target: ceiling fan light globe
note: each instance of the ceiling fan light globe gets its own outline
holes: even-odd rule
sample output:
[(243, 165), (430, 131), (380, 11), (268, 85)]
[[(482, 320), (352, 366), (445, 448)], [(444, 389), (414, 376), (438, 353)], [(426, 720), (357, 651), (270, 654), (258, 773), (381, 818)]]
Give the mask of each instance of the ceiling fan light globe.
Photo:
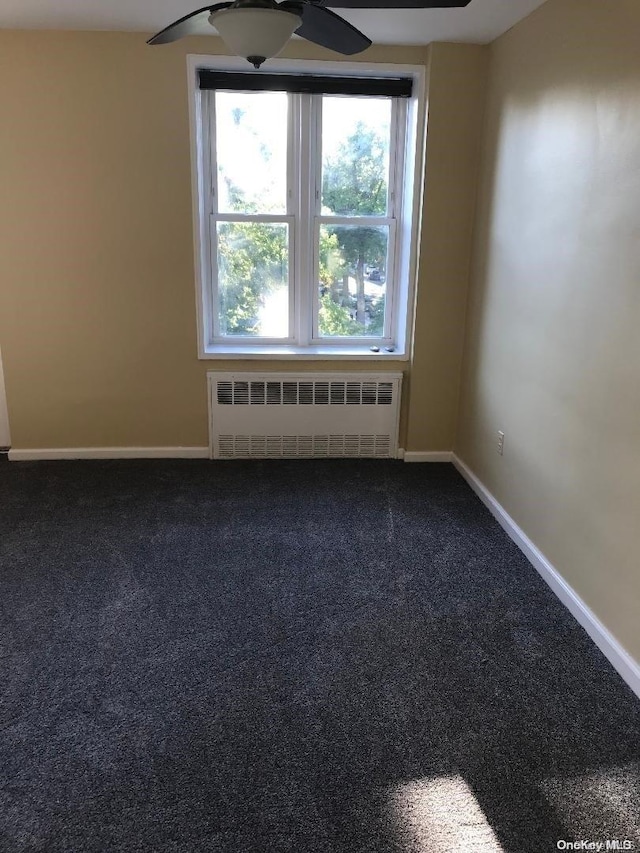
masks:
[(302, 22), (300, 17), (289, 12), (273, 9), (242, 7), (227, 9), (211, 14), (208, 22), (216, 29), (227, 46), (238, 56), (268, 58), (275, 56), (281, 51), (296, 29), (300, 27)]

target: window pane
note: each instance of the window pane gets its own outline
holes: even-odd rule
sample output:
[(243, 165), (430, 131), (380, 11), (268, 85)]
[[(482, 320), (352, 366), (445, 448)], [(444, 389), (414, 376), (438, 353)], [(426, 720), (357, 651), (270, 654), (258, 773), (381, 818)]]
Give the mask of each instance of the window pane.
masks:
[(388, 188), (391, 106), (391, 99), (323, 96), (322, 105), (322, 214), (327, 215), (349, 216), (386, 215)]
[(215, 92), (216, 121), (216, 142), (218, 189), (218, 212), (286, 214), (287, 154), (287, 129), (288, 99), (286, 93), (276, 92), (242, 93), (238, 92)]
[(385, 226), (375, 227), (322, 225), (320, 229), (319, 302), (319, 334), (323, 337), (343, 337), (358, 336), (379, 337), (383, 336), (386, 295), (386, 277), (389, 229)]
[(288, 271), (289, 239), (287, 223), (267, 223), (245, 222), (240, 223), (218, 222), (217, 227), (218, 302), (218, 310), (220, 334), (276, 338), (285, 338), (289, 336), (289, 304)]

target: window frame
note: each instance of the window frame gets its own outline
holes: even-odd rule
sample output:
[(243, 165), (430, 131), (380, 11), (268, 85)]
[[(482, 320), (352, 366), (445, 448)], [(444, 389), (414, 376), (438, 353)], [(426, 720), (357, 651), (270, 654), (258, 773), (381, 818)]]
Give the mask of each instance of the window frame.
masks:
[[(413, 93), (410, 99), (394, 100), (394, 111), (401, 110), (400, 121), (391, 124), (394, 131), (401, 126), (405, 139), (391, 139), (390, 192), (395, 182), (395, 195), (385, 217), (371, 218), (398, 229), (398, 239), (393, 241), (390, 230), (387, 280), (395, 278), (395, 286), (387, 290), (389, 326), (384, 339), (368, 337), (332, 338), (313, 336), (317, 327), (318, 295), (311, 282), (303, 284), (311, 269), (316, 280), (319, 260), (315, 237), (321, 221), (343, 218), (321, 216), (320, 199), (311, 197), (320, 187), (320, 107), (313, 106), (322, 96), (292, 97), (288, 120), (288, 192), (286, 216), (272, 215), (215, 214), (211, 204), (216, 181), (209, 154), (214, 136), (214, 110), (207, 110), (203, 98), (210, 93), (198, 89), (198, 70), (204, 68), (225, 71), (246, 70), (246, 61), (236, 57), (191, 55), (187, 57), (192, 163), (193, 207), (198, 349), (199, 359), (233, 358), (290, 359), (408, 360), (410, 356), (418, 259), (425, 142), (425, 68), (421, 66), (356, 62), (271, 59), (270, 71), (365, 76), (413, 77)], [(215, 286), (211, 270), (215, 270), (213, 230), (217, 221), (289, 221), (290, 336), (287, 340), (216, 335)], [(311, 175), (304, 164), (315, 163), (317, 174)], [(380, 352), (371, 352), (371, 345), (380, 346)], [(384, 352), (384, 346), (393, 346), (393, 352)], [(360, 222), (359, 216), (344, 224)]]

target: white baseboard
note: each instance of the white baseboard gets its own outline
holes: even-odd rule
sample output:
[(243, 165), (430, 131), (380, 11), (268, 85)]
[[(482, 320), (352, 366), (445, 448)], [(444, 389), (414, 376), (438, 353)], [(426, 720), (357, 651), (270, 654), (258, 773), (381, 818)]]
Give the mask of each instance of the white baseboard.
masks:
[(448, 463), (452, 461), (452, 451), (434, 451), (430, 452), (408, 451), (404, 451), (403, 457), (405, 462), (409, 463), (436, 462), (443, 462)]
[(636, 695), (640, 698), (640, 664), (630, 655), (537, 547), (498, 502), (479, 479), (463, 461), (453, 454), (452, 461), (456, 468), (497, 520), (512, 540), (516, 544), (559, 599), (568, 609)]
[(13, 448), (9, 450), (8, 457), (10, 462), (23, 461), (54, 460), (107, 459), (178, 458), (210, 458), (210, 451), (208, 447), (102, 447), (100, 448), (64, 448), (42, 449), (27, 449)]

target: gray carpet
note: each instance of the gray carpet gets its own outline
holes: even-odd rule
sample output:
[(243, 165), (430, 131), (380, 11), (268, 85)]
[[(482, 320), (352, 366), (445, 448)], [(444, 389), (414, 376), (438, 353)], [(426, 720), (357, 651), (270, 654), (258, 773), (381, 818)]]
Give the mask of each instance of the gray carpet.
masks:
[(1, 464), (0, 469), (0, 847), (1, 851), (200, 853), (440, 853), (446, 851), (533, 853), (556, 850), (557, 840), (640, 839), (640, 704), (451, 467), (376, 461), (240, 462), (139, 461)]

